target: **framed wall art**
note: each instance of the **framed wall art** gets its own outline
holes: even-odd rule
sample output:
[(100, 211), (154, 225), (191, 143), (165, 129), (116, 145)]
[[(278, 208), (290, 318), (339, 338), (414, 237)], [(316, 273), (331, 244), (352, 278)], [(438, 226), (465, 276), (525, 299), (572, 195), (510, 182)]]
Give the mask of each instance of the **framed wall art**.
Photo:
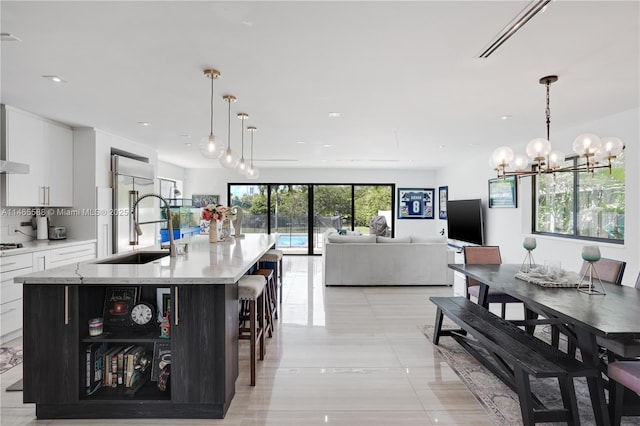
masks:
[(398, 219), (434, 219), (434, 196), (435, 190), (432, 188), (398, 188), (398, 206), (397, 215)]
[(192, 207), (205, 207), (210, 204), (219, 204), (220, 197), (219, 195), (205, 194), (192, 194)]
[(447, 212), (448, 190), (448, 186), (440, 186), (438, 192), (439, 190), (439, 219), (443, 219), (446, 220), (447, 218)]
[(517, 183), (515, 175), (503, 178), (494, 178), (489, 180), (489, 208), (517, 208)]

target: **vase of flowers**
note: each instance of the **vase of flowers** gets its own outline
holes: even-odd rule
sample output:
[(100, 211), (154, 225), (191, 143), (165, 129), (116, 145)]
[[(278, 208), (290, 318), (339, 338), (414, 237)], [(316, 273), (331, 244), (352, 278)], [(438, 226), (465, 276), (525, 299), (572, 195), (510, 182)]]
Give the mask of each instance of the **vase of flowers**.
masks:
[(234, 213), (225, 206), (213, 204), (209, 204), (203, 209), (201, 218), (206, 221), (210, 221), (209, 234), (209, 242), (214, 243), (219, 242), (223, 240), (219, 234), (218, 224), (225, 219), (233, 219)]

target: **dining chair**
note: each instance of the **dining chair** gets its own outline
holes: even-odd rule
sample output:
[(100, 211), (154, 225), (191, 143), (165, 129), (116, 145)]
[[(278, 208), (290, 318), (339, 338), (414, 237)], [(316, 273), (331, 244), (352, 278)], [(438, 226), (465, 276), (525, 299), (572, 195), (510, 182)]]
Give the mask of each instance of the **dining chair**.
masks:
[[(595, 270), (600, 280), (610, 282), (618, 285), (622, 285), (622, 279), (626, 265), (626, 261), (621, 261), (605, 258), (601, 258), (600, 260), (594, 263)], [(583, 276), (587, 271), (590, 263), (585, 261), (582, 265), (580, 275)]]
[(620, 426), (622, 416), (640, 416), (640, 405), (636, 404), (625, 404), (625, 393), (640, 393), (640, 361), (618, 361), (610, 363), (608, 367), (608, 375), (610, 380), (609, 391), (609, 408), (611, 424), (615, 426)]
[[(463, 253), (465, 264), (488, 264), (497, 265), (502, 263), (499, 246), (463, 246)], [(506, 315), (506, 303), (522, 303), (521, 301), (507, 294), (490, 287), (487, 296), (487, 303), (501, 303), (501, 317), (504, 319)], [(478, 299), (479, 297), (480, 282), (472, 278), (466, 277), (466, 295), (469, 300), (471, 295)]]
[[(602, 258), (593, 264), (598, 278), (603, 281), (606, 281), (618, 285), (622, 285), (623, 274), (626, 266), (626, 262), (607, 258)], [(619, 340), (604, 338), (596, 335), (597, 344), (600, 346), (601, 358), (605, 362), (604, 366), (606, 367), (607, 360), (611, 361), (621, 355), (625, 357), (629, 354), (633, 353), (639, 349), (634, 345), (621, 345)], [(552, 345), (558, 346), (560, 330), (556, 327), (552, 327)], [(584, 261), (581, 268), (580, 276), (584, 276), (588, 269), (589, 262)], [(575, 353), (575, 342), (570, 339), (569, 344), (569, 352)]]

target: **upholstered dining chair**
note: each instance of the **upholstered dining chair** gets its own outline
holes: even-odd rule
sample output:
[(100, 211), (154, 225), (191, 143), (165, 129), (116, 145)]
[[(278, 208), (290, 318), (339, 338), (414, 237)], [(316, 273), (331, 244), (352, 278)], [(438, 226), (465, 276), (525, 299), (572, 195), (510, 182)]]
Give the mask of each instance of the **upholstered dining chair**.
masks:
[[(501, 258), (500, 250), (498, 246), (463, 246), (463, 253), (465, 264), (488, 264), (497, 265), (502, 263)], [(501, 317), (505, 319), (506, 313), (506, 303), (522, 303), (521, 301), (511, 296), (490, 287), (487, 296), (487, 301), (489, 304), (494, 303), (501, 303)], [(480, 284), (477, 280), (467, 277), (466, 282), (467, 297), (469, 300), (471, 295), (478, 299), (479, 295)]]
[[(602, 258), (594, 264), (595, 269), (598, 276), (601, 280), (613, 283), (618, 285), (622, 285), (622, 279), (626, 265), (626, 261), (620, 261), (606, 258)], [(589, 262), (584, 261), (580, 273), (581, 277), (585, 274), (589, 266)]]
[(611, 424), (615, 426), (620, 426), (622, 416), (640, 416), (640, 406), (637, 404), (625, 404), (625, 393), (640, 393), (640, 360), (632, 361), (618, 361), (610, 363), (608, 367), (608, 375), (610, 380), (609, 393), (609, 407)]
[[(594, 264), (597, 275), (594, 279), (600, 278), (600, 280), (605, 281), (619, 285), (622, 285), (623, 274), (626, 266), (626, 262), (607, 258), (602, 258)], [(625, 356), (629, 353), (633, 353), (640, 348), (633, 348), (627, 345), (623, 345), (617, 340), (609, 339), (596, 336), (597, 342), (601, 349), (601, 359), (605, 360), (608, 359), (613, 360), (617, 354)], [(552, 327), (552, 345), (558, 347), (560, 331), (557, 327)], [(584, 276), (589, 266), (589, 262), (584, 261), (580, 271), (580, 276)], [(575, 342), (570, 339), (568, 352), (575, 353)]]

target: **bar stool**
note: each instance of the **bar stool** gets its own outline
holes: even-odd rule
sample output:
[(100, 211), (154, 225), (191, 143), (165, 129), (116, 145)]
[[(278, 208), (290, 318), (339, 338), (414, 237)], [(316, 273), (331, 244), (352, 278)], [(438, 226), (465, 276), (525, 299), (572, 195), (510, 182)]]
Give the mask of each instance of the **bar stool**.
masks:
[[(250, 347), (251, 355), (250, 359), (251, 371), (251, 386), (255, 386), (256, 382), (256, 346), (259, 346), (259, 359), (264, 360), (264, 298), (265, 280), (264, 276), (256, 275), (244, 275), (238, 282), (238, 297), (241, 304), (239, 319), (239, 339), (250, 341)], [(245, 323), (248, 319), (249, 327), (247, 328)]]
[(272, 334), (275, 329), (274, 320), (278, 318), (277, 286), (274, 277), (274, 270), (270, 269), (259, 269), (254, 272), (254, 275), (264, 276), (266, 280), (265, 293), (265, 308), (266, 330), (268, 333), (268, 337), (272, 337)]
[(265, 263), (269, 262), (274, 264), (273, 270), (274, 270), (276, 284), (279, 280), (280, 289), (279, 302), (282, 303), (283, 295), (283, 270), (282, 266), (283, 260), (283, 251), (276, 249), (271, 249), (262, 256), (259, 261), (261, 263)]

